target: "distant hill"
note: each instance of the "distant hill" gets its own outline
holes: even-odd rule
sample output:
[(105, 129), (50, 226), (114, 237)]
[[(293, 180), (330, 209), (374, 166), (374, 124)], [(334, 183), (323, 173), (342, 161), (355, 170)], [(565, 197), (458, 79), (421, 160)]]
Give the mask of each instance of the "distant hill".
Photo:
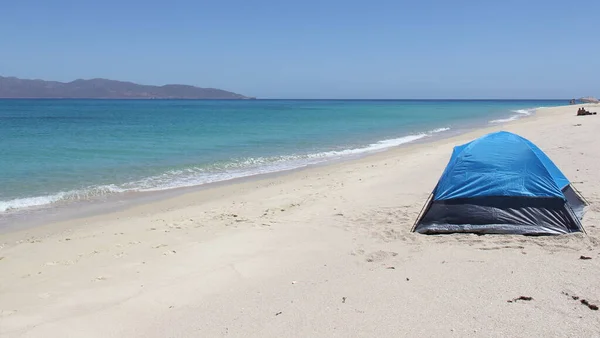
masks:
[(142, 85), (133, 83), (104, 79), (94, 79), (86, 80), (80, 79), (67, 83), (52, 81), (20, 79), (15, 77), (0, 77), (0, 98), (57, 98), (122, 99), (254, 99), (242, 95), (214, 88), (202, 88), (186, 85), (173, 84), (161, 86)]

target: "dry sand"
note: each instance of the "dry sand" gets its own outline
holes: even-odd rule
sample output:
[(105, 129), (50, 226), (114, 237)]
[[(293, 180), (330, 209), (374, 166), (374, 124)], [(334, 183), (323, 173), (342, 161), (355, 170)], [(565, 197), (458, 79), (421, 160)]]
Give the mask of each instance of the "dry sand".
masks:
[[(399, 148), (360, 159), (252, 181), (223, 186), (137, 206), (119, 212), (38, 227), (0, 235), (0, 337), (458, 337), (600, 337), (600, 313), (581, 303), (581, 299), (600, 306), (600, 181), (600, 116), (574, 117), (576, 106), (538, 110), (537, 116), (447, 139)], [(454, 146), (500, 128), (528, 137), (548, 154), (590, 202), (583, 223), (588, 233), (549, 237), (451, 235), (429, 236), (410, 233), (410, 228), (444, 168)], [(506, 302), (521, 296), (534, 297), (528, 301)], [(600, 111), (600, 106), (586, 105), (593, 111)]]

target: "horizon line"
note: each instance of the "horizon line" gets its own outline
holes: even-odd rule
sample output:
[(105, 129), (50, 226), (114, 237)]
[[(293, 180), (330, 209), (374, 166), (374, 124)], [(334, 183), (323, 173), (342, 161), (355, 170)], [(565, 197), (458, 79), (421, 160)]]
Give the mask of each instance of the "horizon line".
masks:
[[(559, 101), (564, 100), (569, 101), (573, 99), (565, 98), (266, 98), (252, 97), (252, 99), (204, 99), (182, 98), (77, 98), (67, 97), (63, 98), (51, 97), (0, 97), (0, 100), (108, 100), (137, 101), (155, 101), (157, 100), (166, 101), (170, 100), (175, 101), (288, 101), (292, 100), (301, 101), (383, 101)], [(579, 101), (580, 99), (573, 100)]]

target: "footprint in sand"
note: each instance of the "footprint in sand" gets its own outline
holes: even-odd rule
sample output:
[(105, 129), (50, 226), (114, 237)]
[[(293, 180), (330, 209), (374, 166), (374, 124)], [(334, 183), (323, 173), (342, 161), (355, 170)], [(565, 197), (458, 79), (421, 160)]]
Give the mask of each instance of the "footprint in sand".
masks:
[(182, 228), (179, 224), (173, 223), (171, 224), (167, 224), (167, 227), (171, 229), (182, 229)]
[(366, 252), (362, 249), (356, 249), (358, 250), (353, 250), (350, 254), (353, 256), (362, 255)]
[(33, 238), (29, 238), (24, 240), (19, 240), (15, 242), (16, 244), (29, 243), (39, 243), (43, 241), (41, 239)]
[(477, 249), (487, 251), (492, 250), (513, 249), (519, 249), (521, 250), (525, 248), (523, 246), (513, 245), (505, 245), (503, 246), (482, 247)]
[(368, 262), (380, 262), (385, 260), (391, 257), (394, 257), (398, 255), (396, 252), (392, 252), (384, 251), (380, 250), (380, 251), (373, 252), (367, 255), (366, 260)]
[(47, 299), (51, 297), (51, 294), (49, 293), (40, 293), (42, 294), (38, 294), (38, 297), (42, 299)]
[(6, 317), (14, 314), (17, 313), (17, 310), (1, 310), (0, 315), (0, 317)]

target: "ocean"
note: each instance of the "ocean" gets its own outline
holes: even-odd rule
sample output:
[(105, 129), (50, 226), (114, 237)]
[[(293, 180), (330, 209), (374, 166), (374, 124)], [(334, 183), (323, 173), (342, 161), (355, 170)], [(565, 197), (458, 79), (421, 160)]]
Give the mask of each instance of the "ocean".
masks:
[(297, 168), (352, 157), (438, 136), (451, 135), (482, 126), (509, 121), (534, 114), (536, 108), (567, 104), (565, 100), (554, 101), (366, 100), (250, 100), (226, 101), (163, 100), (0, 100), (0, 216), (12, 213), (119, 195), (126, 192), (154, 191), (193, 186)]

